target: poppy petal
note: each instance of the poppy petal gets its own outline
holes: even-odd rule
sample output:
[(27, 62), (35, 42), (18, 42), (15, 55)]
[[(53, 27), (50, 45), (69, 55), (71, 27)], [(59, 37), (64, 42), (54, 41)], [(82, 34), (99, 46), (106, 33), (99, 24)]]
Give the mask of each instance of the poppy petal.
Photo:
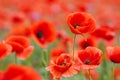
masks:
[(18, 53), (17, 56), (20, 58), (18, 59), (24, 60), (29, 57), (32, 53), (32, 52), (34, 49), (34, 47), (32, 46), (30, 46), (25, 49), (24, 50), (22, 53)]
[(12, 51), (12, 49), (11, 45), (8, 44), (4, 42), (0, 42), (0, 59), (2, 59), (9, 55)]

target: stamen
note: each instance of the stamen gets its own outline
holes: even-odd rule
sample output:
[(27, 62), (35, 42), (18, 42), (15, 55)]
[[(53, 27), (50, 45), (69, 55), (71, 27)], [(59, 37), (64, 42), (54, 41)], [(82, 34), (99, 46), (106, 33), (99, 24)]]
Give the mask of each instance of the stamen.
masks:
[(61, 66), (66, 66), (66, 63), (62, 63), (62, 64), (59, 65)]
[(85, 48), (89, 46), (91, 46), (87, 43), (86, 43), (82, 46)]
[(83, 62), (85, 63), (83, 64), (88, 64), (92, 61), (89, 60), (87, 60)]
[(79, 24), (75, 24), (73, 25), (75, 29), (77, 29), (75, 28), (82, 26)]

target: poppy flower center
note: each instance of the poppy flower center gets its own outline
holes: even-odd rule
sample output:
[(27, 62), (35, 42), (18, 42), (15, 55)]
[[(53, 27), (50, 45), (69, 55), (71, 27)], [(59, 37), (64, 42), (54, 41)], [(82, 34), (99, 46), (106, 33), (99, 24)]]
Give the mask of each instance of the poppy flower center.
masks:
[(66, 63), (62, 63), (62, 64), (59, 65), (61, 66), (66, 66)]
[(91, 46), (87, 43), (86, 43), (82, 46), (85, 48), (89, 46)]
[(92, 61), (90, 60), (86, 60), (85, 59), (84, 64), (88, 64)]
[(73, 25), (75, 29), (78, 27), (79, 27), (83, 26), (79, 24), (75, 24)]
[(36, 35), (38, 38), (42, 38), (43, 37), (43, 33), (41, 32), (37, 32)]
[(68, 60), (68, 58), (65, 58), (61, 64), (59, 65), (62, 66), (66, 66), (66, 64)]

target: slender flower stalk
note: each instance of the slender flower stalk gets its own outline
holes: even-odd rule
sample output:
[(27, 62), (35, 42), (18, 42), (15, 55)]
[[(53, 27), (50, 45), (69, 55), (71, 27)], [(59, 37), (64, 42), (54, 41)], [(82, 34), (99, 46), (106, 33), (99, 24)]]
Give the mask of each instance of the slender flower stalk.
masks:
[(15, 59), (14, 63), (17, 64), (18, 64), (17, 59), (16, 52), (15, 55)]
[(74, 36), (73, 47), (73, 55), (72, 53), (73, 57), (73, 62), (74, 60), (74, 53), (75, 45), (76, 33)]
[(56, 78), (53, 80), (60, 80), (60, 78)]
[(113, 62), (112, 72), (111, 79), (114, 80), (114, 74), (115, 64)]
[(92, 80), (91, 76), (90, 69), (88, 69), (89, 79), (87, 80)]

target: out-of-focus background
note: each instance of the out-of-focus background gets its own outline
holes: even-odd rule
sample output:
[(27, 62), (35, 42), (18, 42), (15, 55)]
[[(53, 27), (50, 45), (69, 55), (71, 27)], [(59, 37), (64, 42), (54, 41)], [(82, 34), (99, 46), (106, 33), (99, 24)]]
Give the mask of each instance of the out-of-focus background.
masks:
[[(13, 35), (24, 35), (28, 37), (29, 37), (30, 40), (32, 45), (34, 45), (34, 50), (32, 54), (29, 58), (24, 61), (18, 60), (18, 62), (20, 65), (24, 65), (33, 67), (35, 69), (41, 74), (44, 79), (45, 80), (50, 80), (49, 72), (44, 69), (48, 66), (49, 62), (49, 55), (51, 50), (56, 47), (59, 42), (57, 39), (52, 43), (49, 45), (47, 49), (43, 49), (42, 47), (38, 46), (36, 42), (30, 37), (29, 32), (28, 30), (28, 33), (25, 29), (30, 27), (41, 20), (45, 20), (50, 21), (54, 25), (56, 32), (56, 34), (60, 33), (61, 31), (65, 32), (65, 34), (70, 36), (72, 39), (73, 35), (68, 27), (66, 20), (66, 17), (71, 13), (80, 11), (89, 13), (94, 17), (96, 21), (97, 27), (98, 28), (102, 25), (108, 26), (114, 30), (113, 35), (114, 33), (114, 39), (110, 40), (104, 39), (99, 41), (97, 45), (97, 47), (101, 49), (105, 55), (106, 52), (105, 49), (106, 46), (120, 45), (120, 41), (119, 37), (120, 33), (120, 0), (0, 0), (0, 41), (4, 41), (8, 36)], [(93, 71), (93, 76), (100, 77), (96, 79), (96, 78), (93, 80), (111, 80), (111, 70), (113, 66), (113, 65), (108, 59), (104, 59), (106, 58), (105, 56), (100, 66), (96, 70), (96, 72)], [(14, 54), (11, 55), (2, 60), (0, 60), (0, 69), (1, 71), (6, 69), (7, 65), (8, 65), (14, 62)], [(72, 76), (74, 77), (67, 78), (63, 78), (63, 80), (86, 80), (86, 79), (83, 73), (79, 73), (79, 74)], [(115, 65), (117, 66), (115, 76), (117, 76), (118, 77), (114, 80), (120, 80), (120, 69), (119, 64)], [(72, 44), (69, 45), (72, 47)]]

